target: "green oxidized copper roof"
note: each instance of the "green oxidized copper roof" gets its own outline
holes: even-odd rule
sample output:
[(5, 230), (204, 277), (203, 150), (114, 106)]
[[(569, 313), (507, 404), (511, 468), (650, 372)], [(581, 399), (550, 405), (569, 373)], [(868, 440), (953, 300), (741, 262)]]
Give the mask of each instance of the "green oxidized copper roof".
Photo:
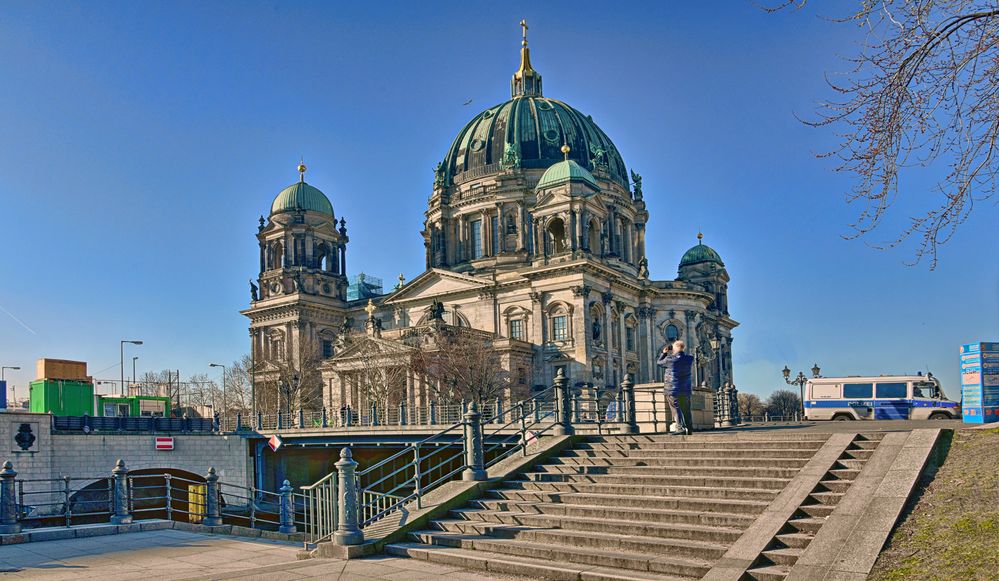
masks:
[(540, 179), (535, 190), (539, 190), (572, 181), (581, 181), (589, 184), (596, 189), (599, 189), (593, 175), (585, 168), (580, 165), (574, 160), (569, 159), (557, 163), (548, 168)]
[(701, 242), (702, 235), (698, 233), (698, 244), (687, 251), (683, 256), (680, 262), (680, 267), (707, 262), (713, 262), (721, 266), (725, 265), (716, 251)]
[(295, 211), (310, 211), (325, 214), (333, 218), (334, 214), (332, 204), (323, 192), (303, 181), (299, 181), (281, 191), (274, 200), (272, 204), (271, 214)]

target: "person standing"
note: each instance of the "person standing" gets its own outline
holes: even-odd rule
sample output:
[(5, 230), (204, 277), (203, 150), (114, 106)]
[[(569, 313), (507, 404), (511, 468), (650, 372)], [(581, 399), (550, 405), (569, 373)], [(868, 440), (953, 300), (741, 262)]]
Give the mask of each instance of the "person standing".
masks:
[(690, 399), (692, 392), (691, 378), (692, 372), (693, 357), (684, 352), (685, 345), (682, 340), (678, 340), (664, 347), (657, 360), (657, 365), (664, 368), (664, 394), (673, 418), (677, 425), (677, 429), (669, 433), (673, 435), (692, 434), (693, 430)]

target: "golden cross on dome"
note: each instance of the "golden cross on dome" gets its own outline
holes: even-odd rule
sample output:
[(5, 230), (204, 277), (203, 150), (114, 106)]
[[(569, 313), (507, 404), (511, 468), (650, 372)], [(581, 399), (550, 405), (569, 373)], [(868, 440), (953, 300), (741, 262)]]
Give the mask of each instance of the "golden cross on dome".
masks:
[(523, 37), (522, 42), (522, 46), (527, 46), (527, 37), (528, 25), (525, 18), (520, 21), (520, 25), (522, 28), (522, 33)]
[(375, 310), (376, 312), (376, 307), (373, 302), (373, 300), (369, 298), (369, 302), (364, 309), (367, 313), (369, 319), (373, 317)]

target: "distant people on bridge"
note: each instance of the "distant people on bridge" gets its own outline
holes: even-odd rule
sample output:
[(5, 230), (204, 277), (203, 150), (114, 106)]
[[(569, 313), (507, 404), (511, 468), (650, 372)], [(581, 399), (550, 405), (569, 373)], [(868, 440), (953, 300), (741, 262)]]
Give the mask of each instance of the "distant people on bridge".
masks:
[(681, 339), (665, 346), (657, 359), (657, 365), (664, 368), (664, 390), (665, 398), (677, 427), (669, 433), (672, 435), (692, 434), (693, 423), (691, 413), (691, 400), (692, 388), (691, 381), (693, 357), (684, 352), (685, 344)]

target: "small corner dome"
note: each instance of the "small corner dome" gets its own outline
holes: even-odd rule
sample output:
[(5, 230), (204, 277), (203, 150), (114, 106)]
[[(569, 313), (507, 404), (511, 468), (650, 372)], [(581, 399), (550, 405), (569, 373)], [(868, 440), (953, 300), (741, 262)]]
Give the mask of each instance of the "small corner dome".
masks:
[(595, 189), (599, 189), (595, 179), (591, 173), (574, 160), (568, 159), (554, 164), (547, 169), (538, 182), (535, 189), (540, 190), (552, 187), (574, 181), (583, 182), (588, 184)]
[(698, 233), (698, 244), (686, 251), (682, 257), (680, 263), (680, 267), (688, 266), (701, 263), (715, 263), (724, 268), (724, 264), (719, 255), (715, 250), (706, 245), (701, 242), (702, 235)]
[(309, 211), (326, 215), (333, 219), (334, 214), (331, 202), (322, 191), (306, 183), (304, 179), (283, 189), (272, 202), (271, 215), (284, 212)]

